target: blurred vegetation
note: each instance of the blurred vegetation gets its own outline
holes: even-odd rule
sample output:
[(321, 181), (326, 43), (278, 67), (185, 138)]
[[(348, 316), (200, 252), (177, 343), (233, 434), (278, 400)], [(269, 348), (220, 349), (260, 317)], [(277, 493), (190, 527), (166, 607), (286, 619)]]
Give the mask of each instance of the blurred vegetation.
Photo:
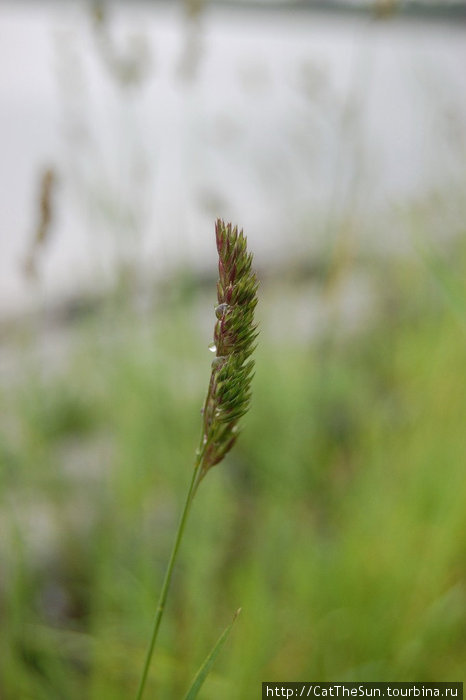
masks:
[[(365, 263), (373, 285), (371, 320), (348, 332), (338, 315), (312, 342), (289, 333), (273, 334), (298, 301), (272, 278), (263, 280), (259, 313), (262, 329), (252, 407), (241, 438), (225, 464), (213, 470), (199, 491), (183, 545), (151, 675), (149, 698), (180, 699), (198, 666), (239, 605), (244, 610), (200, 696), (205, 700), (258, 698), (262, 680), (463, 680), (466, 651), (466, 529), (465, 440), (466, 248), (457, 242), (451, 249), (389, 264)], [(38, 327), (24, 328), (13, 347), (16, 366), (1, 394), (0, 449), (1, 583), (0, 698), (125, 700), (135, 694), (164, 568), (187, 484), (200, 428), (200, 411), (209, 373), (214, 296), (186, 280), (173, 280), (172, 294), (156, 300), (149, 315), (111, 298), (96, 313), (72, 319), (72, 341), (60, 361), (40, 360)], [(315, 288), (326, 295), (325, 280), (299, 285), (299, 302), (313, 304)]]

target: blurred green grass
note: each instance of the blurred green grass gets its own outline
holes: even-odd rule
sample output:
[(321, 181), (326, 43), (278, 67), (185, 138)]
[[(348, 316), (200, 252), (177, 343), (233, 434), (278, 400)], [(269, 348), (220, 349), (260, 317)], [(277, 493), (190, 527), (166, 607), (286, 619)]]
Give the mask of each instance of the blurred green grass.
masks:
[[(155, 658), (148, 698), (180, 699), (201, 661), (238, 606), (244, 610), (200, 696), (205, 700), (258, 698), (261, 680), (463, 681), (466, 637), (465, 333), (464, 251), (461, 247), (445, 266), (402, 261), (375, 271), (374, 313), (369, 324), (345, 336), (336, 325), (309, 343), (287, 334), (278, 339), (268, 332), (275, 309), (273, 285), (264, 283), (260, 313), (262, 327), (251, 411), (244, 421), (244, 433), (225, 464), (213, 470), (200, 489), (184, 541)], [(65, 363), (45, 368), (24, 346), (21, 370), (1, 395), (0, 454), (1, 583), (0, 698), (119, 700), (135, 695), (163, 573), (190, 473), (200, 427), (200, 411), (209, 373), (208, 333), (198, 311), (212, 304), (186, 284), (148, 318), (119, 304), (83, 321)]]

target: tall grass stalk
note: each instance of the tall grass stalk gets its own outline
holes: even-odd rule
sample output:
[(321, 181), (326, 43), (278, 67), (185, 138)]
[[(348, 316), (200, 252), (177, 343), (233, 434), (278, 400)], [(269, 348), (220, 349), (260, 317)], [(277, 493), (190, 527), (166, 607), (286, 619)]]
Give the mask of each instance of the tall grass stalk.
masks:
[(198, 486), (209, 470), (223, 459), (237, 440), (239, 419), (248, 411), (251, 395), (250, 391), (254, 362), (251, 358), (257, 335), (257, 327), (254, 321), (254, 313), (257, 302), (257, 280), (252, 268), (252, 254), (247, 252), (247, 241), (242, 232), (219, 219), (216, 223), (216, 242), (219, 260), (219, 278), (217, 286), (217, 305), (215, 311), (217, 319), (214, 331), (214, 343), (209, 347), (215, 353), (208, 390), (202, 411), (203, 419), (200, 443), (197, 451), (192, 477), (165, 574), (153, 624), (152, 632), (138, 689), (137, 700), (141, 700), (144, 692), (176, 560), (188, 517)]

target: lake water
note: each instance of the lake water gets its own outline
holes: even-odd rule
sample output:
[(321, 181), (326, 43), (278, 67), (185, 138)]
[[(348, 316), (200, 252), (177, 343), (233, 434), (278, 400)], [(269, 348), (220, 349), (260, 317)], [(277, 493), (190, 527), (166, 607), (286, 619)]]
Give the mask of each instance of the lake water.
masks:
[[(312, 256), (338, 230), (339, 221), (349, 219), (369, 242), (373, 222), (388, 219), (414, 201), (422, 212), (434, 199), (462, 190), (466, 147), (466, 29), (464, 25), (344, 18), (312, 13), (245, 12), (211, 9), (195, 23), (186, 22), (178, 7), (131, 3), (103, 21), (80, 3), (3, 4), (0, 10), (0, 314), (5, 314), (87, 286), (108, 284), (121, 261), (160, 275), (181, 263), (203, 269), (214, 264), (213, 221), (218, 215), (243, 225), (262, 265), (292, 256)], [(40, 178), (45, 168), (53, 168), (56, 186), (52, 188), (52, 220), (47, 243), (34, 254), (39, 283), (32, 283), (24, 268), (39, 221)], [(406, 241), (405, 227), (376, 227), (371, 244), (385, 250), (402, 248)], [(437, 213), (435, 227), (440, 231), (447, 221)], [(465, 214), (456, 207), (454, 225)]]

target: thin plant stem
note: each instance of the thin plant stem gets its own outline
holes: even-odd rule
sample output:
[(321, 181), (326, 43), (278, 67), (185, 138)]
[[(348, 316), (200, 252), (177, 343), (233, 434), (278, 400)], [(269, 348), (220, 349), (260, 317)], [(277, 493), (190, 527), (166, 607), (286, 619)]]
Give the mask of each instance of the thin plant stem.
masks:
[(257, 336), (257, 326), (254, 322), (254, 310), (257, 303), (257, 279), (251, 268), (253, 255), (247, 252), (247, 241), (242, 232), (218, 219), (216, 223), (216, 241), (219, 258), (219, 278), (217, 289), (216, 324), (214, 330), (214, 344), (209, 348), (217, 353), (213, 362), (209, 386), (202, 412), (203, 425), (191, 482), (187, 495), (164, 578), (153, 625), (152, 633), (141, 677), (136, 700), (142, 699), (170, 585), (176, 559), (194, 496), (201, 481), (207, 472), (224, 458), (238, 438), (238, 421), (248, 410), (250, 398), (250, 387), (254, 362), (250, 357), (254, 349), (254, 342)]
[(176, 534), (169, 561), (166, 569), (161, 591), (153, 624), (152, 634), (148, 648), (136, 700), (142, 699), (152, 658), (164, 610), (176, 559), (191, 506), (199, 482), (199, 478), (204, 450), (199, 452), (194, 468), (191, 482)]

